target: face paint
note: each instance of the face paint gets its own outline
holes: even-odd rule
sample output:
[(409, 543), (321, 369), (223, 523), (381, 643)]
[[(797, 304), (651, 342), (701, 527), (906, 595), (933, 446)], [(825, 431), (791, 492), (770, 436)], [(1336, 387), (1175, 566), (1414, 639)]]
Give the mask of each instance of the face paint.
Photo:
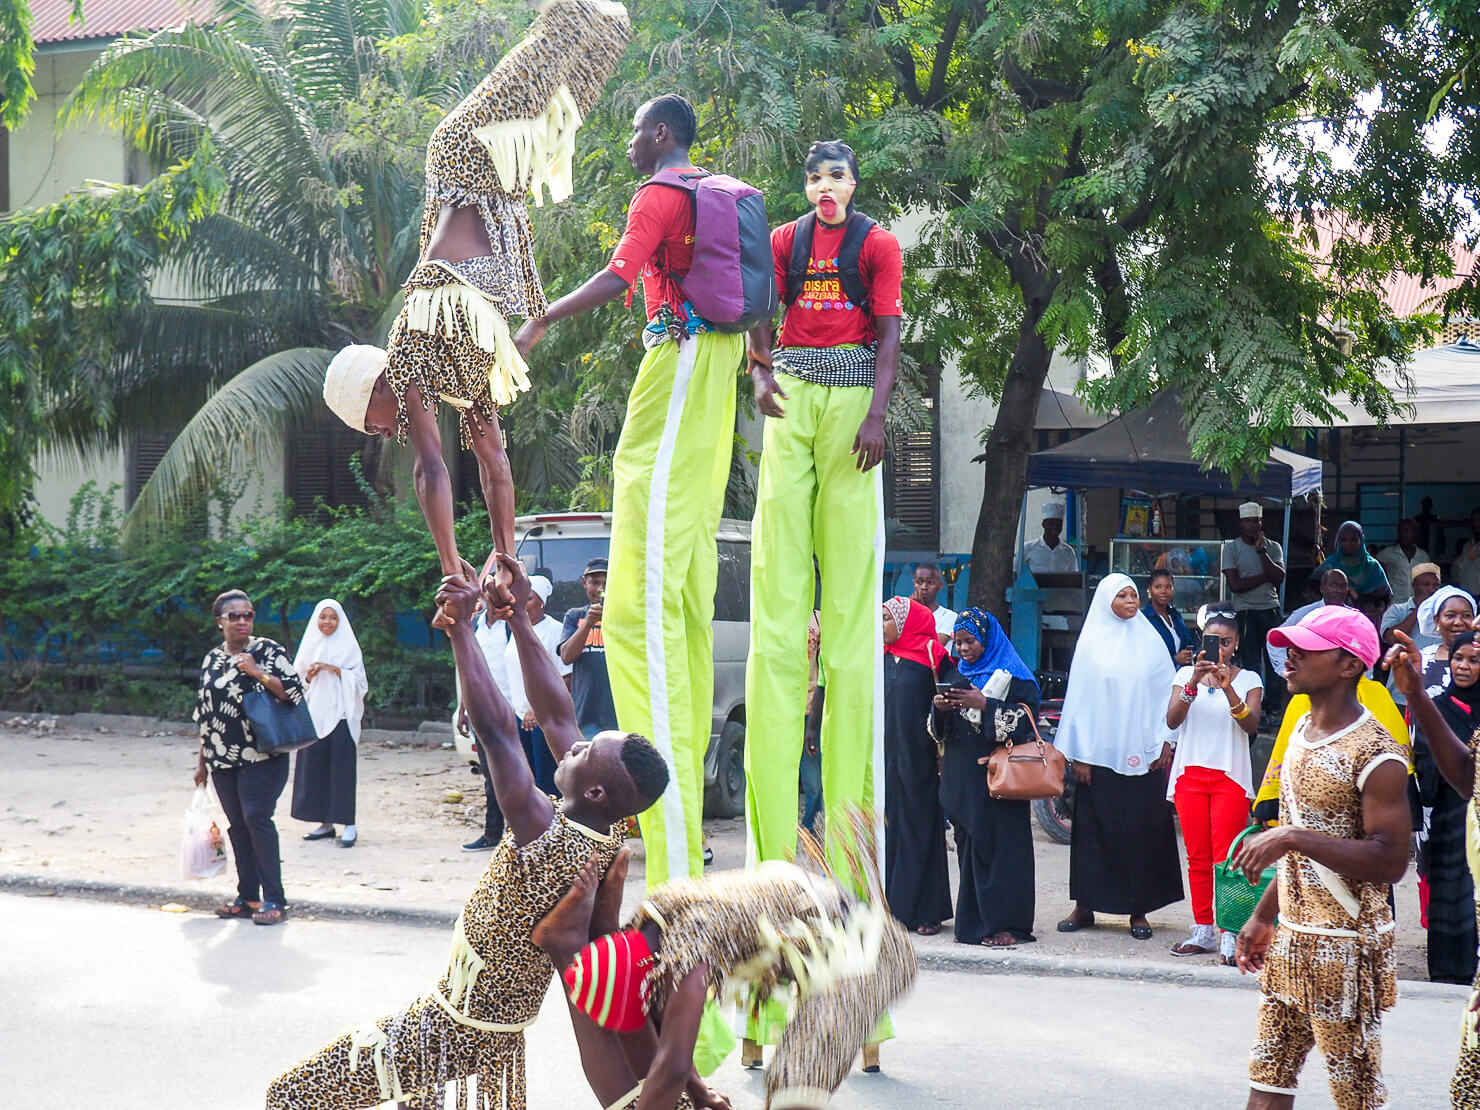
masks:
[(858, 185), (847, 163), (841, 160), (825, 160), (806, 173), (805, 184), (805, 194), (814, 207), (818, 219), (825, 224), (839, 225), (846, 220), (848, 206)]

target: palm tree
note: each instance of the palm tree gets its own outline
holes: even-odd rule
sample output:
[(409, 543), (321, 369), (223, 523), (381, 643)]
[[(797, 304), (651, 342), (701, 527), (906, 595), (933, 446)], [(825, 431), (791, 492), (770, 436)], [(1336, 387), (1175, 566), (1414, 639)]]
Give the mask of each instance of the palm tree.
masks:
[[(461, 14), (454, 27), (439, 29), (424, 49), (384, 49), (424, 27), (416, 0), (293, 0), (285, 5), (260, 5), (254, 0), (221, 0), (213, 26), (187, 25), (116, 43), (92, 66), (64, 109), (64, 120), (95, 115), (116, 124), (160, 165), (205, 156), (219, 163), (228, 184), (220, 209), (197, 224), (158, 281), (153, 305), (112, 375), (116, 427), (167, 426), (189, 419), (129, 512), (124, 538), (134, 538), (197, 500), (242, 456), (254, 457), (323, 410), (318, 393), (332, 351), (349, 342), (382, 342), (400, 303), (399, 283), (418, 257), (423, 143), (445, 107), (456, 102), (507, 44), (509, 21), (496, 10)], [(563, 478), (542, 454), (521, 468)]]

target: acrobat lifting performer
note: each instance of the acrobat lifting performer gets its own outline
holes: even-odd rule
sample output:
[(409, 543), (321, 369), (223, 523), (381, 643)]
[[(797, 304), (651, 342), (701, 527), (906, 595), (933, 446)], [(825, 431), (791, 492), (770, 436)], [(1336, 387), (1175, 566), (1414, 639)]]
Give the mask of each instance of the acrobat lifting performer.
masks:
[[(848, 879), (774, 860), (749, 869), (676, 880), (652, 888), (626, 929), (615, 930), (627, 849), (617, 857), (603, 882), (595, 857), (555, 909), (533, 929), (533, 938), (562, 972), (586, 1075), (603, 1106), (651, 1110), (728, 1105), (693, 1076), (692, 1059), (707, 998), (718, 995), (740, 1000), (751, 994), (791, 1007), (787, 1025), (765, 1078), (765, 1110), (821, 1109), (843, 1081), (885, 1009), (909, 989), (917, 974), (916, 956), (904, 928), (889, 914), (873, 855), (871, 820), (856, 810), (847, 815), (848, 834), (832, 829), (837, 854), (849, 859)], [(825, 869), (820, 848), (806, 835), (804, 847), (814, 865)]]
[(548, 306), (534, 261), (527, 196), (542, 206), (546, 191), (556, 204), (572, 195), (574, 136), (617, 64), (632, 33), (625, 6), (608, 0), (549, 0), (524, 37), (434, 131), (427, 148), (425, 213), (421, 230), (422, 257), (405, 282), (406, 304), (390, 329), (387, 349), (357, 344), (340, 350), (328, 367), (324, 385), (325, 402), (350, 428), (410, 443), (415, 453), (414, 485), (445, 575), (462, 569), (453, 529), (453, 498), (436, 417), (437, 405), (445, 402), (460, 411), (460, 443), (475, 452), (496, 551), (513, 551), (514, 488), (497, 412), (530, 386), (526, 365), (511, 340), (508, 318), (543, 316)]

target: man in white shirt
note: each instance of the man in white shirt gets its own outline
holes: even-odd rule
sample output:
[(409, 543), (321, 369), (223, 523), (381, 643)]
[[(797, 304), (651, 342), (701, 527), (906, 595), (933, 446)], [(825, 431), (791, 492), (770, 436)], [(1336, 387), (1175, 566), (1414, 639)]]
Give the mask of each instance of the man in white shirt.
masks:
[[(556, 763), (532, 710), (526, 692), (523, 674), (519, 664), (516, 642), (510, 636), (504, 649), (504, 662), (509, 684), (508, 700), (520, 722), (520, 733), (534, 772), (536, 783), (542, 791), (552, 796), (557, 794), (553, 778)], [(554, 589), (548, 576), (536, 574), (530, 577), (531, 593), (526, 609), (534, 632), (554, 661), (559, 673), (568, 679), (573, 668), (561, 659), (558, 648), (563, 636), (563, 622), (545, 613), (545, 604)]]
[[(1051, 502), (1044, 506), (1042, 517), (1042, 538), (1024, 545), (1022, 555), (1029, 570), (1036, 574), (1054, 574), (1075, 573), (1079, 571), (1079, 563), (1075, 549), (1061, 540), (1066, 507), (1062, 503)], [(1014, 567), (1016, 573), (1020, 568), (1020, 563), (1015, 560)]]
[(1397, 542), (1377, 552), (1375, 557), (1383, 567), (1392, 591), (1392, 601), (1396, 603), (1405, 602), (1412, 597), (1413, 566), (1431, 562), (1429, 553), (1416, 544), (1419, 530), (1417, 522), (1410, 518), (1405, 518), (1397, 525)]
[(945, 584), (939, 568), (934, 564), (920, 564), (915, 567), (913, 575), (913, 599), (931, 611), (935, 621), (937, 637), (942, 644), (948, 644), (954, 637), (955, 623), (959, 614), (943, 605), (938, 604), (937, 599)]
[(1463, 543), (1450, 568), (1452, 584), (1474, 595), (1480, 588), (1480, 507), (1470, 512), (1470, 523), (1474, 537)]

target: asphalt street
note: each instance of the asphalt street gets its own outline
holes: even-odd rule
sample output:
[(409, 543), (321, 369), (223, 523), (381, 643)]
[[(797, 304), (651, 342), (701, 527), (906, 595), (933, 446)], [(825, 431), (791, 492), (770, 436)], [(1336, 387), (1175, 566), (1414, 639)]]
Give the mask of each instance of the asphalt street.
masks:
[[(212, 917), (61, 898), (0, 894), (0, 1049), (6, 1107), (45, 1110), (209, 1107), (215, 1110), (261, 1107), (264, 1086), (278, 1072), (349, 1027), (398, 1008), (429, 987), (445, 965), (448, 937), (442, 929), (394, 924), (300, 920), (272, 929)], [(1156, 982), (929, 971), (897, 1014), (898, 1038), (883, 1048), (883, 1075), (853, 1074), (831, 1104), (841, 1110), (951, 1107), (1239, 1107), (1246, 1096), (1244, 1069), (1257, 993)], [(1455, 1052), (1460, 997), (1403, 998), (1386, 1020), (1385, 1066), (1397, 1108), (1443, 1107)], [(567, 1018), (557, 999), (550, 999), (529, 1035), (530, 1109), (597, 1107), (581, 1077)], [(742, 1110), (761, 1107), (761, 1073), (741, 1070), (732, 1055), (713, 1081)], [(1300, 1107), (1331, 1107), (1320, 1063), (1308, 1064)]]

